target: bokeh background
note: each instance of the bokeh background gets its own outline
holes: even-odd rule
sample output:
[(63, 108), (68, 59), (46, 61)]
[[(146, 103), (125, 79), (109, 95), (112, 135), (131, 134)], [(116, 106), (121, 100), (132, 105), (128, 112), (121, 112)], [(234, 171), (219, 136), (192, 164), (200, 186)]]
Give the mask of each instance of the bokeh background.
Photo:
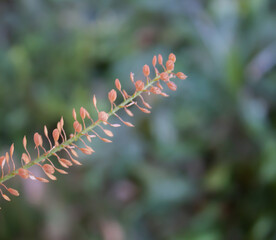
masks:
[(9, 181), (9, 186), (20, 189), (21, 197), (12, 197), (12, 203), (1, 199), (0, 226), (0, 239), (90, 240), (244, 240), (276, 239), (276, 44), (276, 2), (272, 0), (131, 0), (103, 0), (99, 1), (79, 0), (2, 0), (0, 5), (0, 150), (3, 154), (14, 141), (16, 148), (16, 159), (22, 152), (22, 138), (26, 134), (31, 145), (33, 132), (42, 132), (45, 124), (52, 130), (63, 114), (67, 132), (72, 132), (72, 107), (90, 109), (92, 94), (97, 93), (100, 109), (108, 108), (107, 92), (114, 86), (114, 79), (118, 77), (124, 86), (129, 90), (129, 72), (134, 72), (137, 79), (142, 77), (142, 65), (151, 63), (152, 56), (160, 53), (167, 57), (170, 52), (177, 54), (176, 70), (185, 72), (190, 77), (185, 81), (178, 81), (178, 89), (168, 100), (154, 95), (149, 101), (153, 106), (152, 114), (148, 115), (135, 111), (136, 117), (132, 120), (137, 128), (123, 127), (115, 131), (114, 143), (110, 144), (97, 142), (93, 144), (96, 153), (90, 157), (82, 157), (83, 166), (71, 168), (68, 176), (58, 176), (58, 182), (43, 185), (32, 181), (22, 181), (18, 178)]

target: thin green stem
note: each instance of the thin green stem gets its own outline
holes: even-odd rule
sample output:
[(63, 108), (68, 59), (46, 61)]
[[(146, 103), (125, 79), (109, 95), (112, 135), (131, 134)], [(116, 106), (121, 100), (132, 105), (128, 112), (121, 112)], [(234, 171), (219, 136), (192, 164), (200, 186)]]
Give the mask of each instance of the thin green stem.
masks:
[[(73, 143), (78, 141), (81, 137), (92, 130), (97, 126), (103, 122), (98, 120), (86, 128), (84, 129), (73, 137), (64, 142), (63, 142), (59, 145), (51, 149), (51, 150), (44, 154), (36, 158), (36, 159), (25, 165), (21, 168), (27, 169), (40, 162), (47, 158), (49, 158), (55, 154), (55, 153), (60, 151)], [(117, 106), (112, 110), (108, 112), (109, 117), (113, 116), (116, 112), (125, 106), (142, 93), (144, 92), (150, 87), (157, 81), (160, 79), (160, 76), (157, 76), (145, 85), (144, 90), (136, 92), (134, 94)], [(16, 170), (4, 176), (0, 180), (0, 184), (18, 175), (18, 169), (16, 169)]]

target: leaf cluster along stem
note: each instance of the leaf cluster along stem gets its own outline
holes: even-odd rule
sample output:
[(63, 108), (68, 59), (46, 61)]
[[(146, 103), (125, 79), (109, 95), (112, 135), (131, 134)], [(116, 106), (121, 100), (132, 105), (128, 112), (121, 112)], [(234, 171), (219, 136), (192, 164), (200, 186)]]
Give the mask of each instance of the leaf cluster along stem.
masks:
[[(99, 120), (84, 129), (73, 137), (63, 142), (59, 145), (54, 147), (49, 151), (38, 157), (29, 163), (23, 166), (22, 168), (24, 169), (28, 169), (34, 165), (41, 162), (41, 161), (52, 156), (57, 152), (61, 150), (75, 142), (77, 142), (80, 138), (81, 137), (92, 130), (97, 126), (103, 122)], [(142, 93), (155, 83), (157, 81), (160, 79), (160, 76), (156, 76), (155, 78), (150, 81), (145, 85), (144, 90), (135, 92), (134, 94), (115, 107), (114, 109), (108, 112), (108, 116), (110, 117), (119, 110), (125, 106)], [(16, 169), (16, 170), (4, 176), (4, 177), (0, 179), (0, 183), (3, 183), (8, 180), (18, 175), (18, 169)]]

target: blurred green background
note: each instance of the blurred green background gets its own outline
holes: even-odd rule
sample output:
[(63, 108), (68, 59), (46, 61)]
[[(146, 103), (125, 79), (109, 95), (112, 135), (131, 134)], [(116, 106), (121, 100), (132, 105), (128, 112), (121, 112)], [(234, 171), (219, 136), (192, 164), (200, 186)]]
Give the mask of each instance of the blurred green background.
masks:
[(23, 135), (28, 135), (30, 147), (34, 131), (42, 133), (45, 123), (51, 131), (63, 114), (67, 132), (72, 132), (72, 108), (83, 106), (90, 110), (92, 94), (97, 93), (100, 109), (108, 109), (107, 93), (114, 85), (114, 79), (118, 77), (126, 88), (130, 88), (129, 72), (134, 72), (137, 79), (142, 77), (142, 65), (151, 63), (152, 56), (160, 53), (167, 57), (171, 51), (177, 56), (176, 71), (182, 71), (190, 77), (185, 81), (178, 81), (178, 90), (167, 99), (154, 96), (149, 100), (153, 107), (152, 114), (148, 115), (135, 111), (135, 129), (123, 127), (115, 131), (114, 143), (110, 144), (97, 142), (93, 144), (96, 153), (90, 157), (81, 157), (84, 166), (71, 168), (68, 176), (58, 176), (58, 182), (43, 184), (17, 179), (9, 180), (9, 186), (20, 189), (21, 196), (12, 198), (10, 203), (1, 199), (0, 226), (0, 239), (90, 240), (243, 240), (276, 239), (276, 30), (276, 0), (143, 0), (139, 1), (111, 0), (92, 1), (86, 0), (20, 0), (2, 0), (0, 6), (0, 151), (5, 152), (14, 141), (16, 148), (16, 159), (21, 158)]

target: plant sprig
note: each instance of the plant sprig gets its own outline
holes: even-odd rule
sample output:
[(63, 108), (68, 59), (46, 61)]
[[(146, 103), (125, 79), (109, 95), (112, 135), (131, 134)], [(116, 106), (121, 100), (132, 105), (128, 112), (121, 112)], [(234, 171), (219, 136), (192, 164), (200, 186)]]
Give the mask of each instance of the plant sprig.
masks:
[[(105, 142), (112, 142), (109, 138), (101, 137), (94, 129), (99, 126), (107, 137), (113, 137), (113, 132), (105, 128), (106, 124), (112, 127), (119, 127), (121, 124), (113, 124), (109, 122), (110, 117), (116, 117), (124, 124), (131, 127), (135, 126), (131, 123), (123, 120), (117, 113), (120, 110), (124, 110), (130, 116), (134, 116), (129, 106), (135, 106), (144, 113), (150, 113), (151, 106), (143, 99), (142, 93), (155, 94), (166, 97), (168, 96), (163, 90), (162, 82), (166, 84), (169, 89), (174, 91), (178, 88), (172, 79), (176, 77), (183, 80), (188, 77), (181, 72), (175, 73), (173, 72), (176, 59), (175, 55), (171, 53), (164, 67), (162, 55), (154, 56), (152, 62), (154, 68), (155, 76), (152, 80), (149, 76), (150, 74), (150, 69), (148, 65), (144, 65), (143, 69), (143, 73), (146, 79), (135, 81), (133, 72), (130, 75), (130, 79), (134, 85), (135, 89), (134, 93), (130, 95), (122, 88), (119, 80), (115, 79), (115, 85), (117, 90), (113, 89), (107, 94), (111, 105), (109, 112), (101, 111), (98, 110), (96, 96), (93, 96), (93, 104), (98, 114), (98, 119), (95, 121), (91, 118), (89, 112), (81, 106), (80, 111), (81, 123), (77, 119), (77, 115), (75, 109), (73, 109), (73, 115), (74, 121), (73, 125), (74, 131), (68, 139), (64, 129), (64, 123), (63, 116), (57, 124), (57, 128), (53, 130), (52, 135), (53, 141), (50, 140), (47, 127), (44, 125), (44, 134), (49, 144), (50, 149), (46, 150), (43, 145), (43, 137), (38, 133), (34, 133), (34, 142), (38, 155), (33, 161), (27, 149), (27, 140), (25, 135), (23, 139), (23, 145), (26, 152), (22, 153), (20, 168), (16, 168), (13, 158), (14, 148), (14, 144), (11, 145), (9, 152), (0, 157), (0, 163), (2, 175), (0, 179), (0, 185), (12, 195), (19, 196), (18, 191), (12, 188), (8, 188), (4, 183), (8, 180), (18, 175), (22, 178), (36, 180), (43, 182), (49, 182), (49, 180), (43, 177), (37, 177), (28, 169), (35, 165), (41, 168), (49, 179), (56, 180), (55, 171), (59, 172), (63, 174), (68, 174), (65, 170), (56, 167), (50, 158), (56, 157), (60, 165), (64, 168), (68, 168), (74, 164), (81, 165), (79, 161), (75, 159), (79, 157), (77, 150), (87, 155), (91, 155), (94, 151), (86, 142), (92, 142), (92, 138), (96, 137)], [(117, 105), (115, 103), (118, 91), (123, 96), (123, 101)], [(10, 201), (10, 198), (0, 189), (0, 193), (5, 200)], [(66, 158), (61, 158), (58, 154), (63, 151), (69, 156)], [(162, 68), (162, 73), (156, 67), (157, 61)], [(84, 147), (80, 147), (76, 144), (81, 142)], [(87, 119), (91, 122), (90, 125), (86, 126)], [(137, 98), (139, 98), (141, 103), (138, 103)]]

